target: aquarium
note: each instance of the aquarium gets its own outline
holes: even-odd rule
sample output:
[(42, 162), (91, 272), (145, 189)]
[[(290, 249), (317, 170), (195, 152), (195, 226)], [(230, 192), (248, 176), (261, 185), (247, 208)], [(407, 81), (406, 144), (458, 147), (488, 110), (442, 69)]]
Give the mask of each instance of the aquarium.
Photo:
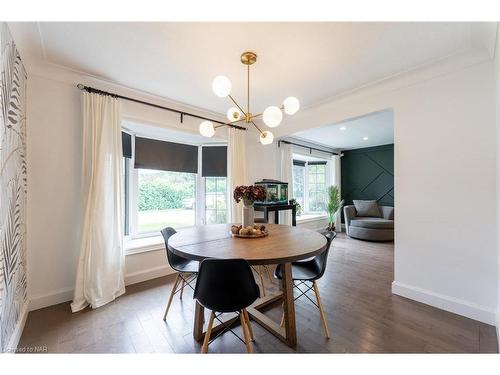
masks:
[(260, 204), (288, 204), (288, 183), (270, 179), (262, 179), (264, 180), (255, 183), (255, 185), (261, 186), (266, 189), (266, 197), (264, 201), (254, 202)]

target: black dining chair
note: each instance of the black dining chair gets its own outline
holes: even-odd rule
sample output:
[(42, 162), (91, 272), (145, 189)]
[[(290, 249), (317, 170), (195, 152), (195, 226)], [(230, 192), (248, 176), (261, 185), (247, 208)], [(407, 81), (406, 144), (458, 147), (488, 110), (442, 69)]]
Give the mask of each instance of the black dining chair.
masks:
[[(220, 335), (229, 330), (239, 339), (244, 342), (248, 353), (252, 353), (253, 351), (250, 341), (254, 339), (253, 331), (250, 324), (250, 320), (246, 308), (252, 304), (259, 296), (259, 288), (255, 281), (252, 271), (248, 263), (243, 259), (206, 259), (201, 262), (194, 294), (194, 298), (204, 307), (211, 310), (211, 314), (201, 350), (202, 353), (207, 353), (209, 344), (215, 340)], [(220, 317), (223, 313), (228, 313), (233, 311), (239, 315), (244, 337), (244, 341), (230, 329), (230, 326), (225, 326)], [(213, 338), (211, 340), (211, 335), (213, 324), (215, 319), (224, 325), (224, 329)]]
[[(331, 244), (333, 240), (336, 236), (336, 232), (328, 232), (323, 233), (327, 240), (327, 244), (325, 250), (320, 254), (310, 259), (296, 262), (292, 262), (292, 278), (294, 285), (294, 289), (298, 289), (300, 293), (294, 300), (304, 296), (317, 307), (319, 308), (322, 324), (326, 338), (330, 338), (329, 331), (318, 287), (316, 281), (322, 277), (326, 269), (328, 255)], [(275, 277), (281, 280), (283, 277), (283, 265), (278, 265), (275, 271)], [(316, 303), (306, 294), (313, 289), (316, 299)], [(283, 313), (280, 325), (284, 327), (284, 311)], [(305, 286), (305, 290), (300, 287)]]
[(163, 320), (165, 321), (174, 296), (176, 293), (180, 292), (179, 297), (182, 301), (183, 290), (188, 285), (192, 290), (193, 288), (191, 284), (196, 278), (199, 266), (199, 262), (186, 259), (173, 253), (169, 248), (168, 241), (171, 236), (177, 232), (172, 227), (167, 227), (161, 230), (165, 244), (167, 260), (171, 268), (178, 272), (172, 289), (168, 301)]

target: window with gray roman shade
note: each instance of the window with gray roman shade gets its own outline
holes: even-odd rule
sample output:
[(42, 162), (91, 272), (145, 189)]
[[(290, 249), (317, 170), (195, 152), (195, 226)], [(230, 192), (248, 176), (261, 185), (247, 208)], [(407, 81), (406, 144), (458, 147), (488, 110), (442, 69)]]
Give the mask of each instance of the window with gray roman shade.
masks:
[(198, 147), (190, 145), (176, 143), (139, 137), (135, 137), (135, 168), (146, 169), (160, 170), (177, 172), (198, 173)]
[(202, 177), (227, 177), (227, 146), (203, 146), (202, 149)]
[(305, 166), (306, 162), (304, 161), (294, 159), (293, 161), (293, 165), (296, 166), (306, 167)]
[(125, 132), (121, 132), (122, 138), (122, 149), (123, 157), (131, 159), (132, 157), (132, 135)]

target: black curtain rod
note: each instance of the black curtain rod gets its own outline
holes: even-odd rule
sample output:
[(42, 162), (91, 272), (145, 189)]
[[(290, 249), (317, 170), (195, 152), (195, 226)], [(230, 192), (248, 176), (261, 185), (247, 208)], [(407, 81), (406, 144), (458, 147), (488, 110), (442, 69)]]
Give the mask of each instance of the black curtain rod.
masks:
[(280, 143), (282, 142), (284, 143), (293, 145), (305, 148), (311, 150), (319, 151), (322, 152), (334, 155), (340, 155), (340, 154), (333, 152), (320, 149), (292, 142), (284, 140), (279, 140), (278, 143), (278, 147), (280, 147)]
[(81, 90), (91, 93), (110, 96), (117, 98), (126, 100), (161, 109), (176, 113), (180, 115), (180, 121), (182, 124), (184, 116), (188, 116), (200, 119), (209, 121), (226, 126), (241, 130), (248, 130), (244, 127), (226, 123), (190, 113), (167, 107), (124, 96), (108, 92), (91, 87), (83, 85), (84, 84), (78, 84), (77, 87)]

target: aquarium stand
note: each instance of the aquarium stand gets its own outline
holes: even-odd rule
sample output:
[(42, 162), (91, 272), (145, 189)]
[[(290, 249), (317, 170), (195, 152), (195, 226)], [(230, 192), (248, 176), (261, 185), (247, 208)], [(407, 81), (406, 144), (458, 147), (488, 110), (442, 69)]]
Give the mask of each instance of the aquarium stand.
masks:
[(275, 212), (274, 223), (279, 225), (279, 214), (278, 216), (279, 211), (292, 210), (292, 226), (296, 226), (296, 205), (286, 204), (268, 204), (254, 203), (254, 210), (259, 211), (264, 213), (264, 219), (265, 223), (269, 223), (269, 212)]

